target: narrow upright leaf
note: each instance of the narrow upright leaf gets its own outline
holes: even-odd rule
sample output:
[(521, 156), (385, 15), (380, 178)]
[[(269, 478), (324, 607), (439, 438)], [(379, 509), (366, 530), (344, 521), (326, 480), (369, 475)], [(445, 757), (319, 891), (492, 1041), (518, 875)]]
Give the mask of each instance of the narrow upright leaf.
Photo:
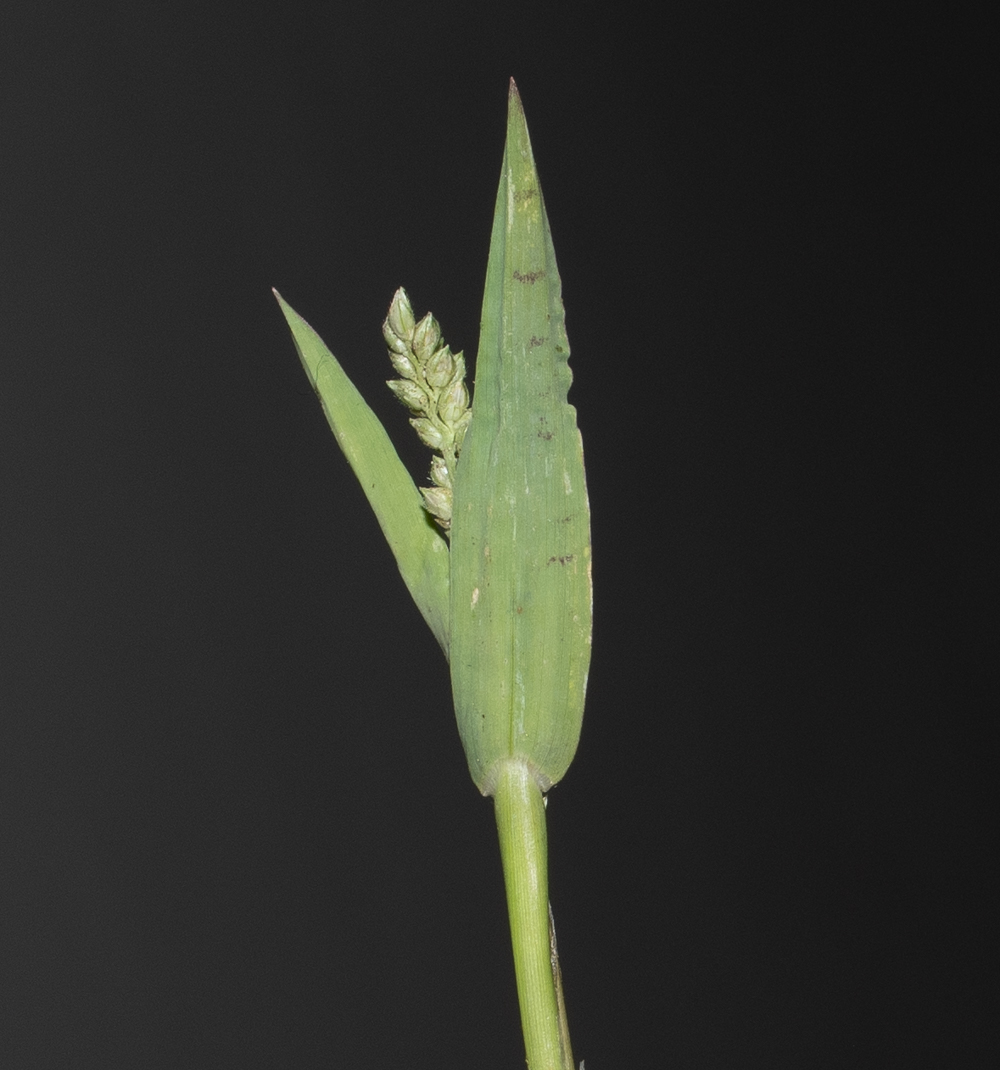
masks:
[(451, 670), (457, 718), (473, 779), (484, 795), (495, 792), (499, 763), (509, 759), (526, 762), (543, 791), (563, 776), (575, 753), (581, 726), (591, 640), (591, 559), (589, 515), (581, 439), (567, 393), (571, 382), (560, 280), (520, 98), (511, 81), (506, 147), (496, 204), (475, 373), (474, 414), (455, 477), (451, 548)]
[(421, 496), (381, 424), (317, 333), (274, 291), (290, 328), (303, 366), (318, 395), (333, 433), (356, 475), (374, 511), (410, 593), (447, 657), (449, 644), (449, 548), (422, 504)]

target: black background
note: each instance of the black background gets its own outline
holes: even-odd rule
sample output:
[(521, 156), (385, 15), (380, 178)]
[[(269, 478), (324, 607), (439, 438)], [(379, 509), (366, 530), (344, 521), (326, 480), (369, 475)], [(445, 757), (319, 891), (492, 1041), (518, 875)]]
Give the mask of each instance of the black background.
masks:
[(3, 1068), (518, 1068), (523, 1062), (492, 807), (471, 786), (452, 718), (446, 665), (408, 596), (299, 365), (271, 285), (317, 328), (385, 422), (417, 478), (428, 462), (389, 392), (380, 323), (398, 285), (473, 359), (511, 74), (522, 92), (560, 265), (593, 512), (596, 598), (595, 650), (581, 751), (549, 802), (552, 883), (574, 1046), (589, 1068), (986, 1066), (984, 1026), (995, 1009), (995, 900), (978, 875), (989, 826), (987, 758), (971, 677), (996, 652), (991, 631), (963, 627), (988, 605), (980, 357), (988, 347), (968, 313), (986, 293), (953, 242), (978, 239), (967, 186), (979, 166), (954, 125), (981, 106), (983, 76), (939, 26), (882, 26), (870, 11), (731, 4), (217, 5), (97, 2), (5, 9), (0, 47), (0, 732), (0, 970)]

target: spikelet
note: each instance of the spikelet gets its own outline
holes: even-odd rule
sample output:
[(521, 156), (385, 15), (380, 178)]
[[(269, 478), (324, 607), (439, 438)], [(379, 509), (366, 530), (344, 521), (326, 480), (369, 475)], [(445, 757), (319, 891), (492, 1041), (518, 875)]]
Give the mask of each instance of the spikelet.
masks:
[(450, 528), (453, 505), (453, 476), (462, 444), (471, 419), (470, 399), (465, 382), (466, 369), (462, 353), (453, 354), (442, 338), (439, 325), (430, 312), (417, 323), (406, 291), (401, 288), (395, 293), (383, 326), (383, 334), (393, 366), (401, 378), (388, 381), (387, 385), (412, 414), (410, 421), (422, 442), (438, 454), (432, 459), (430, 475), (433, 486), (420, 489), (427, 510), (446, 533)]

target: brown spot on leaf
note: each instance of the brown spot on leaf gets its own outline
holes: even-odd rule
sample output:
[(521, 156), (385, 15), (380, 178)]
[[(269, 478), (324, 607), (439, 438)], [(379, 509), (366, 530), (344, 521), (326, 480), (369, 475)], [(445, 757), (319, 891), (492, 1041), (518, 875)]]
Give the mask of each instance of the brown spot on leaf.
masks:
[(522, 273), (517, 270), (513, 270), (512, 277), (515, 281), (533, 284), (541, 278), (545, 276), (544, 270), (535, 271), (535, 272)]

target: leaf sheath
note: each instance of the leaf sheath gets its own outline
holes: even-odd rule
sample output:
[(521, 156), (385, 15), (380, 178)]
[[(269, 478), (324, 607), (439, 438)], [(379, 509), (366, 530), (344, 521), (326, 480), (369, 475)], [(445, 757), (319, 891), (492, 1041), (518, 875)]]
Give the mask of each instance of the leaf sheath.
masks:
[(455, 478), (455, 499), (451, 538), (451, 670), (456, 713), (473, 780), (484, 794), (494, 793), (497, 763), (509, 758), (526, 761), (543, 791), (562, 777), (573, 758), (579, 738), (590, 653), (591, 624), (590, 527), (581, 438), (567, 394), (571, 381), (559, 275), (520, 98), (512, 81), (505, 152), (495, 212), (482, 315), (472, 420)]

